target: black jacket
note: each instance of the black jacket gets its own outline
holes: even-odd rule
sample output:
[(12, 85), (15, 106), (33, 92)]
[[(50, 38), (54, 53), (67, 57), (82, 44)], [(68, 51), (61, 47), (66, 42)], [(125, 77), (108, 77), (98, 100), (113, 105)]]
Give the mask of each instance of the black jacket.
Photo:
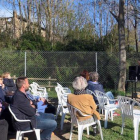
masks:
[(2, 88), (2, 86), (0, 86), (0, 100), (5, 102), (4, 92)]
[[(27, 120), (27, 119), (31, 120), (33, 128), (34, 127), (36, 126), (36, 120), (35, 116), (36, 112), (36, 108), (35, 110), (30, 104), (30, 101), (23, 92), (22, 92), (18, 90), (17, 90), (14, 95), (12, 99), (12, 101), (11, 108), (14, 113), (18, 119)], [(31, 129), (31, 126), (29, 122), (15, 122), (16, 129), (19, 130), (25, 130), (25, 129), (30, 127)]]
[(3, 81), (4, 86), (5, 84), (5, 90), (8, 91), (16, 91), (16, 89), (17, 89), (15, 84), (13, 80), (13, 79), (4, 78)]

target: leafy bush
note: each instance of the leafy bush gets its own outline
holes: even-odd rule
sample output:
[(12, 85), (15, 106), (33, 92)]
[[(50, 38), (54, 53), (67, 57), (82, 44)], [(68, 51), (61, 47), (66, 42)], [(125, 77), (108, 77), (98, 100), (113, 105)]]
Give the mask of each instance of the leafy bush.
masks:
[(45, 40), (45, 38), (35, 33), (29, 32), (24, 32), (20, 38), (19, 37), (18, 43), (19, 45), (17, 49), (22, 50), (48, 50), (46, 51), (51, 50), (51, 44), (50, 42)]

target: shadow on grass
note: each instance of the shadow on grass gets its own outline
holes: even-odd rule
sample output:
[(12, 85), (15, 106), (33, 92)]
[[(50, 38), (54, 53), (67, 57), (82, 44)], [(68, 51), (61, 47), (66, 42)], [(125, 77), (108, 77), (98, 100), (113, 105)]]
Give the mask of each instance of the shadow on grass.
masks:
[(61, 130), (61, 123), (60, 125), (61, 121), (61, 116), (58, 116), (56, 122), (57, 120), (57, 127), (55, 131), (54, 132), (56, 136), (60, 139), (65, 140), (69, 139), (70, 127), (71, 129), (70, 117), (71, 116), (67, 115), (66, 114), (63, 126), (63, 130)]

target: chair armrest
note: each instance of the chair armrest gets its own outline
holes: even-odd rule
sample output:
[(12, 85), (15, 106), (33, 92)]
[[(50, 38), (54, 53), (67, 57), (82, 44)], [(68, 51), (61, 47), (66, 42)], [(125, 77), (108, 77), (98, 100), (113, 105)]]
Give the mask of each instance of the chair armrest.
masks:
[(21, 120), (17, 119), (19, 123), (20, 122), (32, 122), (29, 120)]
[(47, 89), (44, 87), (38, 87), (38, 89)]
[(108, 101), (112, 101), (117, 102), (119, 100), (117, 99), (112, 99), (108, 98)]

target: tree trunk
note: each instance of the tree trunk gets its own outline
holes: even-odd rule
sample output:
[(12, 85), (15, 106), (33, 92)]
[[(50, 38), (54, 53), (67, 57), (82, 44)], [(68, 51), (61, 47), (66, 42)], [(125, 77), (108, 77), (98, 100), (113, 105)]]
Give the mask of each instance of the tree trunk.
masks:
[(94, 31), (94, 41), (95, 43), (96, 31), (96, 1), (94, 1), (94, 12), (93, 16), (94, 22), (94, 27), (95, 25), (94, 29), (95, 33)]
[(31, 20), (31, 0), (27, 0), (27, 4), (28, 16), (28, 29), (30, 32), (31, 28), (30, 26)]
[(41, 35), (41, 1), (39, 0), (40, 1), (35, 0), (35, 3), (33, 3), (37, 6), (35, 6), (37, 11), (37, 17), (38, 31), (39, 35)]
[[(134, 12), (135, 16), (134, 14), (135, 20), (134, 30), (135, 32), (135, 42), (136, 48), (136, 52), (138, 52), (138, 42), (137, 29), (138, 25), (137, 18), (137, 9), (135, 9)], [(135, 5), (137, 1), (135, 0)]]
[(130, 49), (129, 40), (129, 32), (130, 34), (129, 23), (128, 13), (128, 9), (129, 3), (128, 2), (130, 1), (127, 0), (127, 47), (128, 53)]
[(22, 34), (24, 30), (23, 27), (23, 18), (21, 6), (21, 1), (19, 0), (18, 3), (19, 7), (20, 19), (20, 36)]
[(119, 12), (118, 23), (119, 43), (119, 58), (120, 70), (119, 77), (118, 90), (120, 91), (124, 91), (125, 93), (125, 89), (126, 73), (126, 56), (125, 41), (125, 27), (124, 12), (124, 1), (126, 0), (120, 0), (119, 3)]

